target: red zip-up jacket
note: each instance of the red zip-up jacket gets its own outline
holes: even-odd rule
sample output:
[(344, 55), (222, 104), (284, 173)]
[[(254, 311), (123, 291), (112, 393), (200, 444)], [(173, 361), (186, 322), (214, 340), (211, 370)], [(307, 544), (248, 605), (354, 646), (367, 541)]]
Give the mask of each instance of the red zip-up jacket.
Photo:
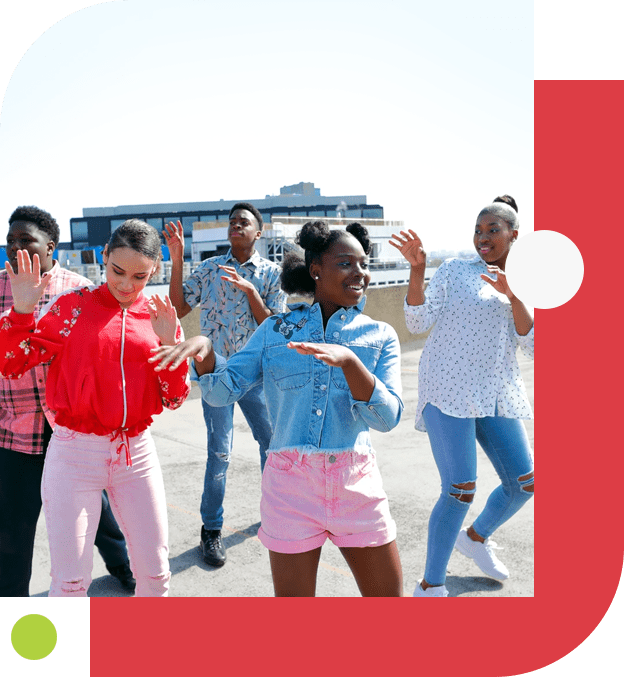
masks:
[[(55, 412), (56, 423), (79, 432), (103, 435), (124, 433), (129, 437), (136, 436), (151, 424), (153, 415), (160, 413), (164, 406), (174, 410), (184, 402), (190, 390), (187, 360), (174, 371), (154, 372), (155, 364), (147, 363), (151, 348), (161, 345), (151, 325), (147, 299), (142, 293), (130, 308), (122, 309), (105, 284), (98, 287), (92, 286), (69, 290), (53, 298), (42, 310), (35, 324), (34, 314), (17, 314), (13, 308), (0, 318), (0, 373), (7, 378), (18, 378), (35, 365), (51, 361), (46, 384), (46, 398), (49, 408)], [(176, 340), (181, 341), (182, 331), (178, 321)]]

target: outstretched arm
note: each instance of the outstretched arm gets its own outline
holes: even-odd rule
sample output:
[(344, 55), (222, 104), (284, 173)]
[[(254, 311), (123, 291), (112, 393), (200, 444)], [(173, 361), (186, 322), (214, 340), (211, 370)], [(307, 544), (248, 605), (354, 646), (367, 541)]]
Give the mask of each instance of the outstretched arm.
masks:
[(147, 361), (151, 363), (159, 362), (155, 367), (155, 371), (161, 371), (167, 368), (172, 371), (178, 368), (183, 361), (190, 357), (194, 358), (195, 368), (199, 376), (213, 372), (215, 367), (215, 354), (210, 339), (203, 336), (195, 336), (175, 346), (162, 346), (152, 349), (153, 355)]
[(345, 346), (335, 344), (291, 342), (286, 345), (303, 355), (311, 355), (331, 366), (342, 368), (346, 380), (354, 400), (369, 402), (375, 387), (375, 380), (372, 374), (364, 365), (354, 352)]

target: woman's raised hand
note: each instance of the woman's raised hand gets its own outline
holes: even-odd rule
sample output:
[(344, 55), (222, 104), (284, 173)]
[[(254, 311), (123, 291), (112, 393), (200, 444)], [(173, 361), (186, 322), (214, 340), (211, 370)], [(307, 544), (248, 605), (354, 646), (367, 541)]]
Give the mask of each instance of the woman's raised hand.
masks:
[(511, 290), (507, 281), (505, 272), (497, 266), (487, 265), (489, 275), (495, 274), (497, 279), (494, 279), (488, 275), (484, 274), (480, 276), (483, 280), (487, 282), (497, 291), (507, 296), (510, 300), (515, 297)]
[(392, 234), (389, 243), (393, 246), (398, 249), (411, 266), (419, 266), (424, 267), (426, 264), (426, 254), (422, 246), (422, 242), (416, 233), (409, 228), (408, 231), (400, 231), (400, 235)]
[(40, 272), (40, 260), (38, 254), (33, 255), (32, 265), (28, 251), (24, 250), (17, 250), (17, 273), (14, 272), (9, 262), (5, 262), (5, 267), (10, 280), (15, 312), (23, 314), (33, 313), (46, 288), (52, 277), (48, 274), (42, 278)]
[(148, 309), (153, 328), (162, 345), (167, 346), (172, 346), (176, 344), (177, 316), (176, 311), (167, 295), (163, 301), (158, 294), (154, 294), (148, 302)]

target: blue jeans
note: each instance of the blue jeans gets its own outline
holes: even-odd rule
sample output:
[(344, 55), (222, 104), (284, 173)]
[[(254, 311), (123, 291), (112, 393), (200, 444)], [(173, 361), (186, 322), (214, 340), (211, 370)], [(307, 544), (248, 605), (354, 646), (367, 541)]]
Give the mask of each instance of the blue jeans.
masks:
[(473, 495), (477, 489), (460, 488), (456, 486), (476, 482), (477, 457), (476, 452), (476, 440), (480, 444), (499, 476), (501, 483), (490, 495), (485, 507), (473, 524), (474, 529), (482, 538), (487, 538), (501, 525), (513, 516), (533, 495), (532, 491), (533, 479), (525, 476), (532, 474), (533, 464), (530, 447), (524, 426), (520, 420), (504, 418), (499, 416), (480, 418), (458, 418), (446, 415), (431, 404), (426, 404), (423, 415), (435, 461), (441, 477), (441, 494), (432, 512), (429, 523), (425, 580), (431, 585), (443, 585), (446, 577), (446, 570), (455, 542), (471, 503), (460, 500), (462, 495)]
[[(207, 429), (207, 460), (200, 511), (204, 527), (208, 530), (221, 530), (223, 523), (223, 502), (225, 493), (226, 477), (233, 445), (233, 404), (220, 407), (209, 406), (202, 398), (203, 411)], [(253, 435), (259, 446), (261, 470), (265, 468), (266, 454), (272, 435), (272, 429), (268, 416), (263, 388), (261, 384), (250, 390), (237, 401), (250, 427)]]

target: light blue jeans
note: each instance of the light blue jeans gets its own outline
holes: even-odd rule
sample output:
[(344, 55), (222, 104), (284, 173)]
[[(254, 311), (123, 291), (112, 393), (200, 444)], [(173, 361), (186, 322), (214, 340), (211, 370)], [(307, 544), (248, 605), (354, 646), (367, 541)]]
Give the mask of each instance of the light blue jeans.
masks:
[(423, 412), (423, 417), (429, 437), (435, 461), (441, 477), (441, 494), (432, 512), (429, 523), (425, 580), (431, 585), (443, 585), (446, 578), (446, 570), (455, 542), (471, 503), (460, 500), (462, 495), (473, 495), (477, 489), (462, 489), (455, 486), (476, 482), (476, 440), (480, 444), (499, 476), (501, 483), (490, 495), (485, 507), (473, 524), (474, 529), (482, 538), (487, 538), (501, 525), (513, 516), (534, 494), (528, 490), (533, 484), (532, 476), (524, 479), (533, 472), (533, 462), (526, 432), (522, 421), (497, 416), (481, 418), (457, 418), (445, 414), (431, 404), (427, 404)]
[[(234, 404), (218, 407), (210, 406), (202, 397), (202, 405), (207, 431), (207, 461), (204, 480), (204, 489), (201, 501), (200, 511), (204, 527), (208, 530), (221, 530), (223, 523), (223, 503), (225, 492), (227, 470), (229, 466), (233, 443), (233, 420)], [(268, 415), (263, 388), (261, 384), (250, 390), (237, 401), (250, 427), (253, 435), (259, 446), (261, 469), (263, 471), (266, 460), (266, 452), (269, 446), (272, 434), (272, 430)]]

